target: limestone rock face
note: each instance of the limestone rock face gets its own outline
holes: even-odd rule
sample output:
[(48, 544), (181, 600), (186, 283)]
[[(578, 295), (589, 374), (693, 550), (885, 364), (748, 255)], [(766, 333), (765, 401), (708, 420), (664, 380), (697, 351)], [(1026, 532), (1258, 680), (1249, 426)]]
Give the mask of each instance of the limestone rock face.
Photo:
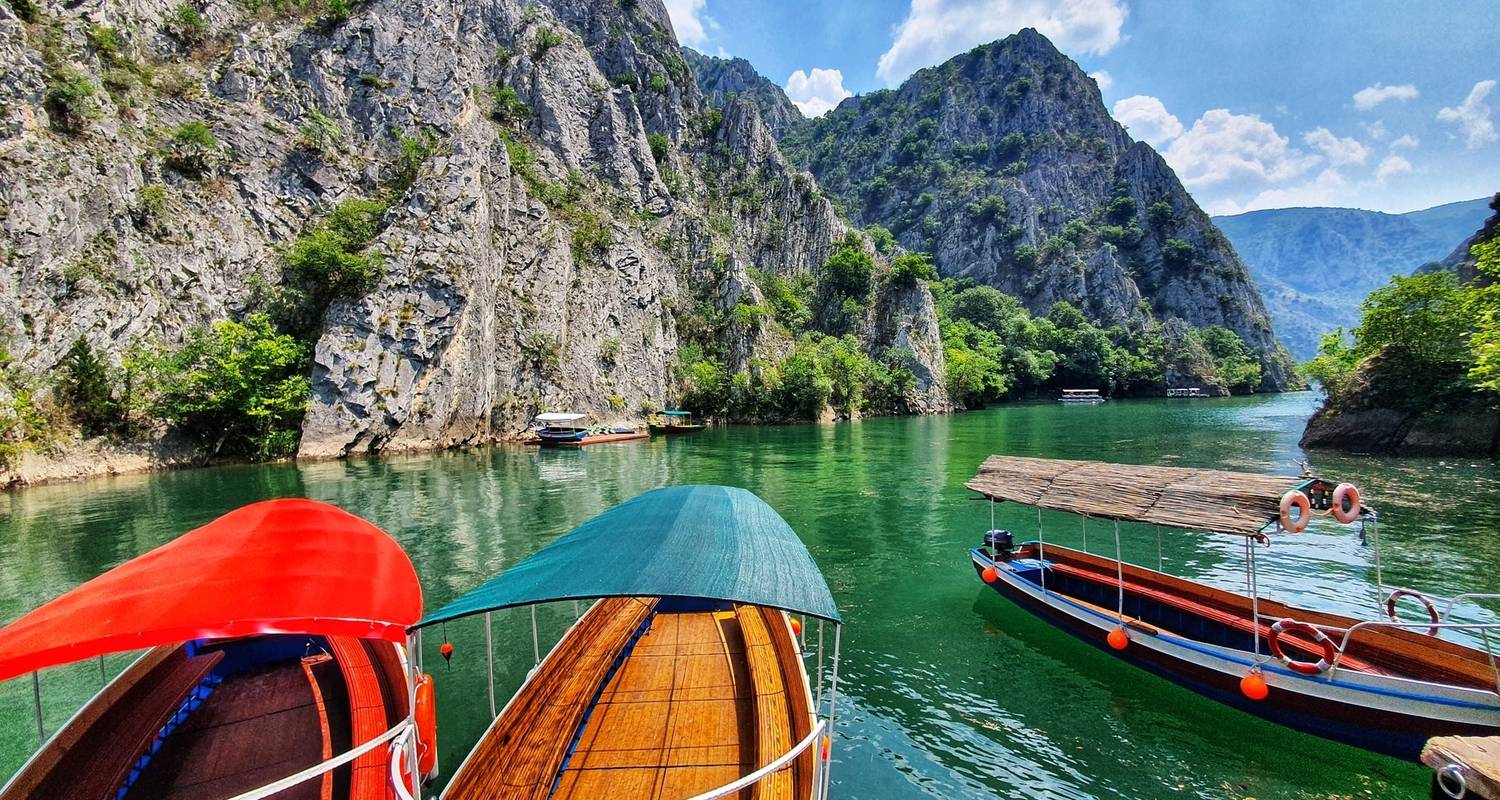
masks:
[[(343, 200), (380, 197), (390, 202), (369, 252), (381, 256), (382, 272), (372, 292), (330, 306), (315, 344), (301, 454), (315, 457), (477, 444), (515, 436), (539, 410), (591, 411), (600, 423), (639, 421), (643, 405), (671, 399), (679, 311), (727, 259), (738, 291), (755, 291), (748, 268), (787, 274), (818, 270), (845, 228), (810, 176), (788, 167), (753, 103), (737, 104), (714, 126), (659, 0), (622, 4), (581, 0), (439, 0), (423, 3), (371, 0), (341, 22), (255, 14), (234, 0), (211, 0), (202, 9), (209, 30), (203, 43), (188, 48), (168, 25), (169, 4), (144, 0), (83, 0), (25, 24), (0, 3), (0, 335), (18, 366), (45, 375), (80, 335), (113, 361), (133, 345), (176, 344), (194, 327), (255, 312), (281, 276), (281, 251)], [(171, 131), (185, 122), (202, 122), (217, 141), (197, 171), (172, 158)], [(48, 82), (75, 73), (94, 88), (80, 125), (47, 102)], [(913, 329), (937, 330), (929, 298), (900, 306)], [(113, 25), (123, 44), (111, 54), (90, 41), (90, 25)], [(786, 347), (772, 337), (747, 334), (737, 345), (744, 355)], [(942, 375), (941, 348), (926, 347), (924, 368)], [(522, 110), (501, 108), (496, 89), (510, 91)]]
[(1020, 298), (1033, 312), (1043, 313), (1056, 301), (1065, 299), (1098, 323), (1113, 324), (1150, 313), (1158, 323), (1177, 318), (1192, 326), (1220, 325), (1235, 331), (1260, 358), (1264, 390), (1284, 389), (1294, 381), (1289, 358), (1276, 339), (1259, 290), (1229, 243), (1191, 198), (1163, 159), (1145, 143), (1133, 141), (1107, 113), (1095, 83), (1037, 32), (1029, 29), (918, 72), (896, 89), (850, 98), (829, 114), (791, 126), (780, 142), (796, 163), (809, 169), (860, 226), (881, 225), (890, 229), (906, 249), (931, 252), (942, 276), (970, 278)]
[(708, 104), (716, 108), (728, 107), (739, 97), (748, 98), (755, 104), (762, 118), (773, 135), (779, 137), (790, 127), (804, 119), (800, 109), (790, 101), (781, 87), (758, 73), (748, 61), (742, 58), (725, 59), (703, 54), (684, 46), (683, 53)]

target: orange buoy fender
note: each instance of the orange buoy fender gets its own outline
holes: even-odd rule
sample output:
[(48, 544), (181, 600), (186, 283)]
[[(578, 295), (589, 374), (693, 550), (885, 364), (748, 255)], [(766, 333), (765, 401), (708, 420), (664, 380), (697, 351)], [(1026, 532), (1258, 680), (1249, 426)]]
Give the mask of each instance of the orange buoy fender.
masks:
[(987, 584), (994, 584), (998, 578), (998, 572), (994, 566), (985, 566), (981, 572), (981, 579)]
[(1129, 637), (1123, 626), (1110, 631), (1106, 637), (1108, 645), (1113, 649), (1117, 651), (1123, 650), (1129, 645)]
[(415, 719), (417, 727), (418, 745), (418, 769), (426, 779), (436, 775), (437, 764), (436, 715), (435, 692), (433, 680), (429, 674), (422, 673), (417, 680), (416, 693)]
[(1335, 489), (1331, 498), (1331, 514), (1341, 523), (1348, 524), (1357, 520), (1361, 513), (1361, 496), (1359, 490), (1353, 484), (1341, 483)]
[(1269, 694), (1268, 686), (1264, 678), (1257, 669), (1250, 672), (1240, 681), (1240, 689), (1247, 698), (1257, 701), (1264, 700)]
[[(1279, 521), (1282, 528), (1291, 533), (1300, 533), (1307, 527), (1311, 514), (1311, 505), (1309, 500), (1303, 492), (1294, 489), (1285, 493), (1280, 500), (1279, 513)], [(1298, 516), (1294, 519), (1291, 514), (1293, 508), (1298, 509)]]

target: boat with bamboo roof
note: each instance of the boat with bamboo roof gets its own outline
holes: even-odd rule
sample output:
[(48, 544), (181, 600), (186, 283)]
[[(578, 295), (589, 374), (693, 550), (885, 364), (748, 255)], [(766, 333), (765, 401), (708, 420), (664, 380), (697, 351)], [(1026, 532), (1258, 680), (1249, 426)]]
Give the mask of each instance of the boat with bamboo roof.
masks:
[[(374, 525), (333, 506), (309, 500), (285, 498), (244, 506), (73, 589), (0, 629), (0, 681), (30, 674), (40, 748), (0, 790), (3, 800), (136, 800), (258, 800), (413, 800), (412, 773), (428, 780), (438, 772), (432, 682), (407, 659), (407, 628), (421, 616), (421, 589), (411, 563), (398, 544)], [(49, 738), (43, 727), (41, 670), (98, 659), (102, 689)], [(115, 679), (106, 681), (104, 655), (146, 650)]]
[(587, 418), (586, 414), (570, 412), (548, 412), (536, 415), (533, 420), (537, 425), (534, 438), (527, 442), (544, 447), (580, 447), (588, 445), (648, 439), (650, 434), (632, 428), (604, 426), (590, 427), (579, 425), (581, 421)]
[[(676, 486), (645, 492), (594, 517), (528, 558), (420, 621), (423, 630), (482, 613), (491, 643), (491, 613), (508, 608), (531, 607), (535, 668), (503, 709), (495, 711), (493, 650), (487, 652), (492, 723), (454, 774), (441, 796), (446, 800), (581, 798), (696, 800), (725, 797), (803, 800), (826, 797), (839, 659), (839, 614), (821, 574), (795, 533), (770, 505), (744, 489), (719, 486)], [(535, 605), (560, 601), (593, 601), (543, 659), (536, 631)], [(805, 662), (806, 618), (817, 619), (815, 694)], [(831, 670), (824, 695), (823, 622), (833, 623)]]
[[(966, 486), (995, 502), (1013, 502), (1037, 508), (1036, 538), (1017, 545), (1011, 531), (991, 529), (969, 555), (980, 580), (1028, 612), (1124, 660), (1216, 700), (1290, 727), (1402, 758), (1415, 759), (1429, 737), (1449, 735), (1500, 734), (1500, 677), (1493, 652), (1452, 639), (1462, 629), (1488, 642), (1497, 625), (1453, 621), (1454, 607), (1496, 595), (1466, 594), (1445, 598), (1384, 584), (1380, 577), (1377, 517), (1354, 486), (1310, 475), (1276, 476), (1201, 469), (1000, 456), (992, 456)], [(1366, 620), (1287, 605), (1259, 595), (1256, 554), (1277, 535), (1301, 533), (1315, 516), (1358, 527), (1373, 545), (1379, 613)], [(1167, 574), (1159, 554), (1156, 569), (1122, 561), (1119, 548), (1121, 522), (1155, 526), (1159, 545), (1162, 532), (1203, 532), (1242, 538), (1247, 579), (1241, 591), (1224, 589)], [(1114, 557), (1110, 558), (1044, 539), (1042, 509), (1079, 515), (1086, 529), (1092, 519), (1113, 524)], [(1421, 604), (1429, 618), (1420, 622), (1400, 621), (1396, 607), (1400, 600)]]
[(1075, 405), (1096, 405), (1106, 401), (1098, 389), (1063, 389), (1058, 401), (1064, 404)]
[(704, 429), (704, 425), (694, 422), (691, 412), (677, 409), (669, 409), (654, 413), (648, 421), (649, 430), (652, 435), (672, 435), (698, 433)]

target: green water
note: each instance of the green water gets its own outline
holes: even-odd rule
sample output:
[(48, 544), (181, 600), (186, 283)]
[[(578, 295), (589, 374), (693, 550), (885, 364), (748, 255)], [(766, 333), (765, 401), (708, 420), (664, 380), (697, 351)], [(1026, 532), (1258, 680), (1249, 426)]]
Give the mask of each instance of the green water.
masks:
[[(837, 425), (715, 428), (697, 436), (556, 452), (514, 447), (379, 460), (211, 469), (43, 487), (0, 497), (0, 617), (7, 620), (118, 563), (244, 503), (275, 496), (306, 496), (338, 504), (375, 522), (401, 540), (418, 568), (431, 610), (594, 514), (651, 487), (688, 481), (748, 486), (777, 508), (803, 537), (828, 579), (847, 621), (835, 784), (837, 797), (1164, 798), (1419, 797), (1426, 792), (1427, 774), (1418, 767), (1288, 731), (1210, 702), (1113, 660), (1030, 618), (977, 582), (966, 553), (988, 527), (990, 508), (961, 487), (991, 452), (1291, 472), (1303, 456), (1295, 443), (1315, 398), (1298, 394), (1225, 400), (1112, 402), (1099, 407), (1017, 405), (949, 417), (884, 419)], [(1316, 456), (1311, 461), (1320, 473), (1357, 482), (1381, 511), (1384, 581), (1442, 592), (1500, 590), (1500, 473), (1488, 462)], [(1368, 614), (1374, 603), (1373, 553), (1348, 532), (1318, 526), (1300, 537), (1282, 537), (1261, 560), (1260, 585), (1268, 594), (1314, 607)], [(438, 636), (426, 640), (426, 663), (439, 682), (441, 761), (451, 771), (487, 723), (482, 621), (448, 625), (457, 652), (446, 668), (436, 653)], [(1233, 589), (1244, 579), (1239, 541), (1228, 537), (1176, 533), (1164, 537), (1167, 569)], [(28, 678), (0, 685), (0, 773), (10, 774), (35, 744)], [(525, 611), (495, 615), (500, 703), (517, 687), (533, 656)], [(53, 730), (100, 682), (97, 662), (43, 673), (46, 726)], [(1153, 532), (1125, 527), (1126, 557), (1149, 564), (1157, 555)], [(1077, 546), (1084, 536), (1076, 519), (1047, 515), (1048, 537)], [(542, 608), (544, 650), (571, 620), (571, 607)], [(1031, 534), (1036, 512), (999, 506), (997, 524)], [(1095, 522), (1089, 548), (1112, 552), (1112, 534)], [(610, 569), (608, 553), (582, 569)]]

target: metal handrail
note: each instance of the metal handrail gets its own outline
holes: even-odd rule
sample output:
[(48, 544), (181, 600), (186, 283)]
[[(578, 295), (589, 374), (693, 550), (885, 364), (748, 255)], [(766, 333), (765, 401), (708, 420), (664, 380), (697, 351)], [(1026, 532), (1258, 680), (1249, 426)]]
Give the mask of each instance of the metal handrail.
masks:
[(781, 770), (814, 743), (826, 727), (826, 720), (819, 720), (812, 732), (785, 754), (763, 767), (731, 783), (704, 793), (693, 796), (688, 800), (713, 800), (734, 794), (756, 783), (768, 775)]
[[(413, 728), (414, 722), (409, 716), (382, 734), (340, 755), (261, 787), (233, 797), (229, 800), (260, 800), (280, 792), (290, 787), (333, 770), (357, 758)], [(408, 794), (404, 800), (412, 800)]]

